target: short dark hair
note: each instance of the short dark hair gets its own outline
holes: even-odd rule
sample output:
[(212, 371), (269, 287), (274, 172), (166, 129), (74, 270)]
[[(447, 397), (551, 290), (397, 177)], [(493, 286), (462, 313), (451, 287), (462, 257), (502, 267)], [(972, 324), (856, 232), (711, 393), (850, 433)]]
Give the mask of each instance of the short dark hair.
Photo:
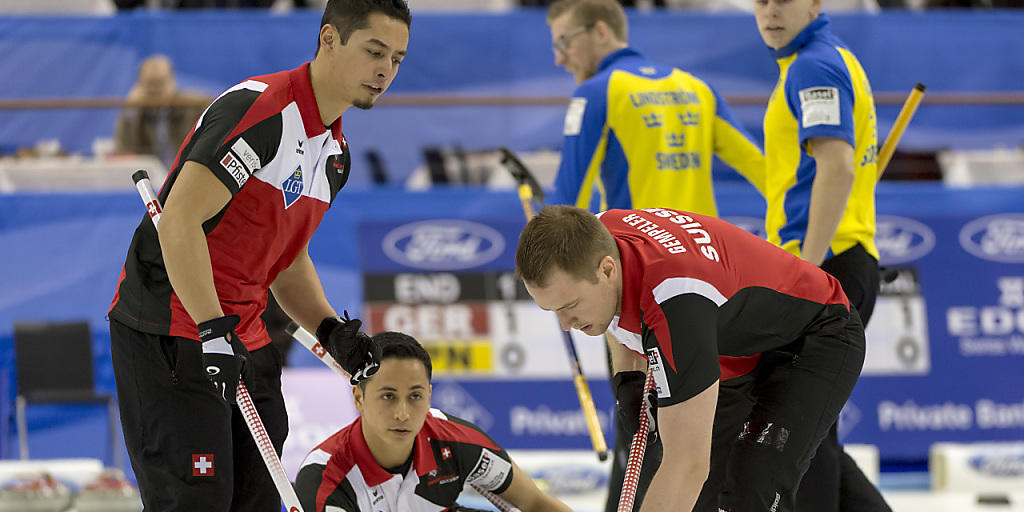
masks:
[(571, 206), (559, 205), (546, 207), (529, 221), (520, 236), (515, 259), (517, 275), (524, 281), (544, 287), (552, 269), (558, 268), (578, 279), (596, 282), (598, 265), (606, 255), (619, 260), (618, 246), (611, 234), (596, 216), (585, 210)]
[[(432, 379), (432, 365), (430, 355), (414, 337), (400, 332), (386, 331), (375, 334), (372, 339), (382, 350), (381, 360), (392, 358), (397, 359), (416, 359), (422, 362), (427, 372), (428, 382)], [(365, 385), (370, 379), (362, 380), (359, 384), (361, 389), (365, 390)]]
[[(369, 27), (368, 19), (372, 13), (380, 13), (411, 26), (411, 16), (409, 8), (405, 0), (328, 0), (320, 25), (321, 29), (325, 25), (330, 24), (339, 32), (340, 44), (345, 45), (352, 33)], [(317, 41), (317, 53), (320, 47), (319, 31)]]

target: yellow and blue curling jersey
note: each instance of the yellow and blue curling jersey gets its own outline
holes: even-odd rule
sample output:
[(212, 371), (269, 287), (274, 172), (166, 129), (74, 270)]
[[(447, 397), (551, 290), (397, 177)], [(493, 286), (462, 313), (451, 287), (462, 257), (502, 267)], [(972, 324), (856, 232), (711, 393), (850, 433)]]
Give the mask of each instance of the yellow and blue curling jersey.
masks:
[(878, 253), (874, 243), (877, 136), (875, 107), (869, 82), (858, 60), (829, 29), (830, 21), (821, 14), (785, 47), (772, 51), (780, 69), (779, 79), (769, 101), (764, 120), (765, 152), (767, 162), (766, 191), (767, 204), (766, 227), (769, 241), (798, 256), (807, 230), (812, 187), (816, 173), (816, 164), (808, 140), (814, 137), (842, 139), (855, 148), (855, 181), (845, 210), (826, 258), (840, 253), (859, 243), (877, 260)]
[(548, 203), (574, 205), (594, 211), (654, 207), (676, 208), (707, 215), (717, 215), (712, 188), (711, 163), (715, 154), (746, 177), (763, 193), (765, 161), (760, 149), (736, 120), (717, 92), (699, 78), (678, 69), (653, 64), (632, 48), (624, 48), (608, 55), (602, 61), (595, 76), (582, 83), (572, 97), (564, 123), (565, 138), (560, 168)]

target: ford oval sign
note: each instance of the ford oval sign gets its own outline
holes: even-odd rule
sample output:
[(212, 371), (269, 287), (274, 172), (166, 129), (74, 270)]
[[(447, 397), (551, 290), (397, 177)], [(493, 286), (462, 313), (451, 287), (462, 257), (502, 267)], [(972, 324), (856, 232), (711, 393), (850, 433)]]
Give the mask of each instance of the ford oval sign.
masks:
[(977, 257), (993, 261), (1008, 263), (1024, 263), (1024, 214), (1010, 213), (986, 216), (975, 220), (965, 225), (960, 232), (960, 244), (969, 253)]
[(1019, 453), (999, 454), (1001, 455), (993, 454), (978, 455), (970, 458), (969, 463), (976, 471), (990, 476), (1007, 478), (1008, 477), (1019, 477), (1024, 476), (1024, 454)]
[(555, 465), (531, 472), (531, 477), (544, 483), (549, 493), (556, 496), (576, 495), (602, 491), (607, 487), (609, 477), (606, 472), (597, 467), (578, 465)]
[(883, 265), (890, 265), (904, 263), (916, 260), (928, 254), (935, 246), (935, 234), (928, 226), (915, 220), (904, 217), (879, 215), (876, 224), (877, 228), (875, 241), (880, 257), (879, 263)]
[(491, 227), (470, 221), (446, 219), (438, 219), (411, 223), (400, 226), (392, 230), (383, 238), (382, 249), (387, 256), (396, 262), (411, 267), (428, 270), (455, 270), (471, 268), (485, 264), (499, 257), (504, 251), (505, 243), (501, 234)]

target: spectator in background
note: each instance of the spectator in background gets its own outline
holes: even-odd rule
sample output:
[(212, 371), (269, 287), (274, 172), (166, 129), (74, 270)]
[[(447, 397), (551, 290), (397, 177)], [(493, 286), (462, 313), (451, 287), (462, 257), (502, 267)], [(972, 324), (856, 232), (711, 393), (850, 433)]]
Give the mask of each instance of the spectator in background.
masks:
[(171, 61), (167, 56), (158, 54), (145, 58), (139, 68), (137, 79), (126, 99), (129, 103), (118, 116), (115, 129), (115, 151), (123, 153), (148, 154), (157, 156), (167, 169), (171, 168), (179, 146), (204, 110), (210, 99), (204, 95), (178, 90)]
[[(153, 8), (175, 9), (204, 8), (270, 8), (283, 0), (113, 0), (118, 9)], [(294, 7), (312, 7), (305, 5), (307, 0), (294, 0)], [(327, 1), (319, 1), (315, 4), (322, 8)]]

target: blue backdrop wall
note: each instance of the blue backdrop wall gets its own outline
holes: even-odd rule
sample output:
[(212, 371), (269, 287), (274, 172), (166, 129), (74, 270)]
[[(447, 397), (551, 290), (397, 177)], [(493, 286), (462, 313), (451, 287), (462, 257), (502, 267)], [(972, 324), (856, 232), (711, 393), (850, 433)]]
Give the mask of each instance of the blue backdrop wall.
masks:
[[(879, 239), (884, 265), (903, 273), (900, 286), (882, 293), (895, 320), (877, 312), (871, 324), (886, 330), (869, 339), (869, 359), (875, 351), (874, 372), (863, 376), (844, 415), (843, 433), (847, 441), (876, 443), (885, 457), (924, 458), (932, 441), (1024, 439), (1024, 375), (1019, 370), (1024, 359), (1024, 194), (1020, 188), (952, 190), (933, 185), (882, 185), (878, 189)], [(0, 377), (6, 370), (7, 400), (13, 392), (12, 322), (87, 318), (93, 326), (98, 387), (113, 390), (105, 316), (132, 231), (143, 218), (138, 195), (126, 193), (105, 195), (0, 195)], [(407, 232), (411, 227), (457, 219), (487, 226), (500, 235), (505, 250), (484, 259), (460, 260), (456, 272), (506, 271), (513, 269), (512, 252), (523, 220), (516, 193), (465, 188), (418, 193), (391, 191), (343, 191), (312, 241), (310, 251), (333, 306), (365, 316), (362, 272), (429, 272), (443, 267), (425, 266), (394, 252), (408, 246), (368, 242), (390, 238), (383, 229)], [(462, 387), (482, 393), (475, 402), (487, 404), (496, 417), (491, 433), (510, 447), (536, 447), (536, 442), (554, 442), (511, 430), (515, 422), (503, 421), (508, 411), (493, 405), (515, 396), (523, 408), (571, 409), (572, 394), (523, 394), (515, 380)], [(31, 415), (34, 456), (56, 456), (85, 450), (101, 456), (104, 451), (60, 430), (76, 422), (94, 421), (102, 429), (102, 412), (39, 411)], [(764, 203), (748, 185), (719, 186), (719, 206), (724, 217), (756, 228), (763, 213)], [(558, 446), (585, 448), (588, 441), (585, 434), (556, 439)], [(319, 362), (299, 348), (293, 352), (291, 364), (317, 366)], [(604, 386), (596, 383), (599, 408), (606, 411), (612, 406)], [(552, 324), (551, 344), (561, 344)]]
[[(130, 90), (140, 60), (151, 53), (165, 53), (174, 60), (182, 87), (214, 95), (247, 77), (292, 68), (312, 58), (320, 13), (299, 11), (280, 16), (265, 12), (138, 12), (109, 17), (0, 17), (0, 74), (3, 78), (0, 100), (17, 98), (123, 96)], [(1024, 61), (1023, 12), (1009, 11), (964, 11), (892, 12), (833, 16), (835, 31), (860, 58), (876, 91), (908, 92), (915, 82), (924, 82), (932, 93), (974, 91), (1023, 91)], [(417, 14), (413, 21), (409, 54), (390, 90), (395, 93), (451, 93), (489, 95), (570, 95), (574, 85), (570, 76), (554, 65), (548, 30), (541, 10), (490, 15)], [(367, 112), (352, 110), (345, 115), (345, 131), (361, 166), (360, 152), (372, 147), (380, 151), (395, 180), (401, 182), (418, 163), (421, 146), (456, 144), (469, 149), (505, 146), (520, 150), (560, 147), (563, 106), (459, 108), (379, 107)], [(706, 79), (723, 93), (770, 94), (778, 71), (761, 40), (751, 15), (670, 12), (630, 13), (630, 43), (656, 61), (679, 66)], [(929, 106), (926, 102), (903, 141), (904, 148), (1017, 146), (1024, 141), (1024, 107), (976, 106)], [(90, 152), (94, 138), (112, 136), (116, 110), (0, 111), (0, 152), (35, 144), (38, 139), (55, 138), (73, 152)], [(754, 134), (760, 134), (762, 107), (737, 107), (737, 116)], [(879, 134), (886, 134), (898, 111), (898, 106), (879, 107)], [(354, 184), (366, 184), (363, 173), (353, 174)]]

